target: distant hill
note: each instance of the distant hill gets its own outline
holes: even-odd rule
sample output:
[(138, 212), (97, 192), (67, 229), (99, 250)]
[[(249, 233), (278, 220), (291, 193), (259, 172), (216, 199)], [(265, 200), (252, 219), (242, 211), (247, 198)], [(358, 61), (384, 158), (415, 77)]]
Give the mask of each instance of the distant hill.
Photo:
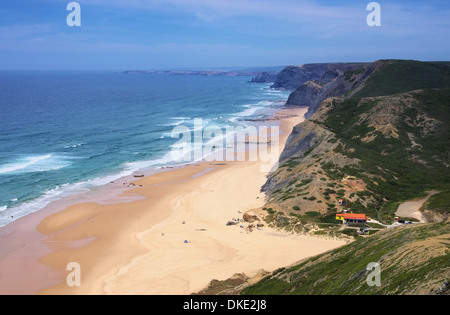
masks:
[(179, 75), (209, 76), (249, 76), (256, 77), (261, 76), (261, 73), (269, 74), (273, 76), (270, 80), (272, 83), (275, 76), (285, 67), (277, 66), (272, 67), (262, 67), (240, 68), (229, 68), (207, 69), (200, 69), (202, 70), (195, 69), (191, 70), (187, 69), (152, 70), (127, 70), (122, 72), (122, 74), (156, 74)]
[(203, 76), (255, 76), (260, 73), (257, 71), (230, 71), (208, 70), (129, 70), (121, 72), (124, 74), (156, 74), (179, 75)]
[(415, 90), (433, 88), (435, 89), (450, 88), (450, 68), (444, 63), (423, 62), (411, 60), (384, 60), (380, 62), (382, 65), (381, 71), (374, 72), (370, 77), (365, 84), (363, 89), (352, 96), (359, 98), (390, 95), (407, 92)]
[(278, 75), (278, 73), (262, 72), (260, 73), (249, 82), (252, 83), (270, 83), (274, 82)]

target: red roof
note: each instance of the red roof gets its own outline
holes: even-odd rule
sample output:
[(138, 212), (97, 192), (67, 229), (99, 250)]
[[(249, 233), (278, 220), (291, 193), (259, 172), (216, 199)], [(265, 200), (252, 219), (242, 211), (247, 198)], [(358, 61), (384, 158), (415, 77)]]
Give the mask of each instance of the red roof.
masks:
[(345, 218), (344, 219), (363, 220), (367, 220), (367, 218), (365, 214), (348, 213), (344, 213), (341, 215)]

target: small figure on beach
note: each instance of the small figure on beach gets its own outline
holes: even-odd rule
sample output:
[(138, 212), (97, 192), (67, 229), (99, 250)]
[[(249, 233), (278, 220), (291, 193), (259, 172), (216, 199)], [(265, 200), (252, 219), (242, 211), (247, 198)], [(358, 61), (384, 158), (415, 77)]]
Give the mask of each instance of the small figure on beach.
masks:
[(185, 244), (189, 243), (191, 243), (187, 240), (184, 241)]

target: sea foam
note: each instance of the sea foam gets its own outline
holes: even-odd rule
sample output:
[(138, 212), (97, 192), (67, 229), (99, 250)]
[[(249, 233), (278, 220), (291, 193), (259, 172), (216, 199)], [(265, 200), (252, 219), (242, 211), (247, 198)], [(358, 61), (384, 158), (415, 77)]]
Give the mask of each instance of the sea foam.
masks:
[[(71, 73), (59, 73), (50, 74), (46, 73), (41, 76), (23, 74), (5, 77), (2, 114), (0, 118), (2, 130), (2, 146), (5, 150), (0, 153), (0, 226), (27, 214), (43, 208), (53, 201), (86, 192), (94, 188), (144, 169), (156, 169), (193, 162), (204, 156), (193, 154), (198, 150), (194, 142), (207, 126), (215, 125), (225, 131), (228, 126), (254, 124), (246, 121), (246, 116), (252, 117), (257, 109), (270, 109), (272, 101), (284, 98), (284, 94), (270, 90), (270, 84), (256, 85), (244, 83), (241, 78), (228, 77), (216, 78), (189, 76), (164, 76), (156, 75), (140, 76), (91, 73), (74, 77)], [(180, 138), (172, 138), (172, 129), (183, 128), (192, 134), (193, 150), (182, 154), (193, 158), (180, 161), (174, 159), (171, 145), (179, 142)], [(205, 138), (200, 143), (208, 147), (226, 142), (223, 137)], [(48, 106), (36, 108), (36, 98)], [(195, 118), (202, 118), (202, 124), (195, 124)], [(61, 88), (52, 89), (56, 84)], [(52, 119), (47, 119), (50, 112)]]
[(60, 169), (68, 166), (71, 164), (66, 157), (49, 154), (44, 154), (46, 155), (29, 156), (17, 159), (6, 164), (0, 167), (0, 175), (3, 174), (29, 173), (32, 172), (43, 172)]

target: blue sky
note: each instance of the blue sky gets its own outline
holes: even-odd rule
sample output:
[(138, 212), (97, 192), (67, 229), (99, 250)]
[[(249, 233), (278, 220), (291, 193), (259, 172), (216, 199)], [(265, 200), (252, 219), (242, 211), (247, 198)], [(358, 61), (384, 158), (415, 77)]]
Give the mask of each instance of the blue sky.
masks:
[(103, 69), (114, 70), (147, 69), (212, 69), (223, 67), (277, 66), (321, 62), (373, 61), (390, 58), (426, 60), (450, 60), (450, 0), (408, 1), (377, 1), (381, 6), (381, 27), (369, 27), (366, 22), (368, 0), (349, 0), (343, 1), (321, 0), (97, 0), (78, 0), (81, 7), (81, 27), (69, 27), (65, 21), (69, 12), (66, 7), (70, 0), (2, 0), (0, 4), (0, 69)]

